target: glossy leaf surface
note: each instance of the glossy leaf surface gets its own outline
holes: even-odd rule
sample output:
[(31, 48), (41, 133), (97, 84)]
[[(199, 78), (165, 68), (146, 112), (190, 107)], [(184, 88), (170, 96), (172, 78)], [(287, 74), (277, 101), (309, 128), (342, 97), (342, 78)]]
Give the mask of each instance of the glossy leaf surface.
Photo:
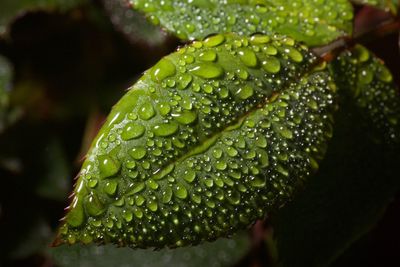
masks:
[(270, 1), (266, 0), (229, 0), (225, 1), (215, 0), (196, 0), (192, 1), (186, 0), (131, 0), (132, 6), (146, 14), (153, 23), (159, 24), (182, 39), (201, 39), (211, 34), (227, 32), (234, 32), (245, 35), (261, 32), (267, 34), (276, 33), (285, 34), (309, 45), (320, 45), (328, 43), (340, 36), (351, 34), (353, 13), (352, 7), (347, 0), (339, 0), (335, 1), (323, 0), (318, 1), (304, 0), (287, 1), (283, 0)]
[(400, 143), (400, 93), (393, 80), (393, 76), (381, 60), (376, 57), (363, 46), (358, 45), (353, 49), (345, 52), (339, 56), (337, 60), (332, 63), (333, 74), (337, 82), (338, 87), (353, 98), (357, 106), (362, 110), (364, 117), (368, 120), (370, 125), (379, 135), (374, 137), (377, 139), (383, 139), (391, 143)]
[(154, 67), (147, 71), (114, 108), (90, 149), (79, 176), (69, 211), (59, 233), (56, 243), (95, 242), (100, 243), (109, 242), (135, 247), (146, 247), (183, 246), (230, 235), (240, 229), (251, 225), (256, 219), (264, 217), (267, 211), (285, 203), (310, 174), (318, 168), (318, 162), (323, 156), (327, 141), (331, 135), (332, 112), (334, 105), (334, 87), (324, 66), (315, 69), (319, 60), (304, 47), (285, 37), (259, 35), (251, 37), (237, 37), (233, 35), (215, 35), (201, 42), (195, 42), (160, 60)]

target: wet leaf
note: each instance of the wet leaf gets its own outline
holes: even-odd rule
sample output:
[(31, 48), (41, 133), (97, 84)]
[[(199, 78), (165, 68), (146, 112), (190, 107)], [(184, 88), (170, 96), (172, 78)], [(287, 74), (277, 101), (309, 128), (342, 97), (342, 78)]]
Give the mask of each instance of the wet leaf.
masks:
[(177, 0), (130, 0), (134, 8), (146, 14), (152, 23), (159, 24), (182, 39), (200, 39), (214, 33), (231, 32), (248, 35), (258, 32), (269, 34), (276, 32), (290, 36), (309, 45), (320, 45), (328, 43), (340, 36), (352, 34), (352, 27), (353, 10), (349, 2), (345, 0), (330, 1), (326, 0), (319, 1), (303, 0), (290, 1), (282, 0), (269, 1), (265, 0), (232, 0), (228, 1), (208, 0), (181, 1)]
[(285, 203), (311, 172), (316, 170), (325, 150), (327, 141), (331, 134), (334, 86), (324, 65), (314, 69), (320, 61), (303, 46), (286, 37), (258, 35), (251, 37), (240, 37), (229, 34), (212, 36), (201, 42), (197, 41), (160, 60), (154, 67), (147, 71), (114, 108), (93, 143), (84, 163), (75, 187), (73, 200), (55, 243), (112, 243), (134, 247), (171, 247), (189, 245), (230, 235), (265, 216), (266, 212)]
[(238, 262), (250, 250), (250, 243), (248, 238), (245, 234), (241, 233), (229, 239), (219, 239), (215, 242), (202, 244), (197, 246), (173, 249), (163, 249), (156, 251), (150, 249), (133, 251), (128, 248), (118, 248), (112, 245), (101, 246), (89, 245), (64, 246), (50, 249), (50, 253), (57, 266), (64, 267), (81, 267), (79, 266), (94, 267), (123, 266), (148, 267), (146, 266), (157, 267), (171, 266), (182, 267), (196, 267), (211, 266), (215, 267), (232, 266)]
[(370, 128), (374, 130), (375, 134), (374, 138), (378, 140), (384, 140), (390, 143), (400, 143), (400, 93), (393, 80), (393, 76), (384, 63), (364, 47), (358, 44), (354, 49), (346, 51), (341, 55), (332, 63), (333, 75), (337, 81), (338, 87), (343, 90), (343, 93), (349, 95), (354, 101), (357, 106), (361, 109), (365, 119), (369, 122)]

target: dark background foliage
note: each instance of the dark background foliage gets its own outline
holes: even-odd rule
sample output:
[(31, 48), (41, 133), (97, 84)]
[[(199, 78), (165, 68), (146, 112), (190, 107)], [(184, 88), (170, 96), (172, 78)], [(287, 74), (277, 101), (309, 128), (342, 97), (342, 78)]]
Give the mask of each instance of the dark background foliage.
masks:
[[(98, 128), (111, 108), (141, 73), (166, 54), (174, 50), (180, 43), (176, 39), (149, 26), (128, 27), (129, 23), (145, 25), (143, 18), (132, 12), (121, 8), (116, 1), (93, 1), (66, 11), (38, 11), (21, 14), (8, 26), (7, 38), (0, 38), (0, 53), (8, 58), (14, 67), (14, 73), (7, 116), (8, 124), (0, 133), (0, 266), (57, 266), (48, 248), (59, 220), (63, 215), (63, 208), (68, 205), (68, 195), (73, 185), (73, 178), (79, 170), (81, 161)], [(363, 137), (366, 130), (354, 130), (354, 125), (344, 123), (333, 142), (335, 148), (353, 148), (342, 155), (333, 148), (328, 151), (329, 162), (321, 168), (329, 175), (331, 169), (340, 169), (335, 173), (343, 175), (334, 183), (342, 183), (345, 191), (350, 178), (356, 183), (365, 179), (398, 179), (398, 153), (388, 152), (390, 148), (370, 145)], [(400, 248), (400, 194), (396, 195), (385, 210), (377, 209), (376, 225), (364, 235), (358, 237), (341, 250), (341, 254), (332, 265), (339, 266), (400, 266), (398, 252)], [(271, 241), (272, 230), (269, 221), (256, 224), (251, 235), (253, 242), (252, 250), (236, 265), (241, 266), (268, 266), (274, 256)], [(399, 70), (400, 66), (397, 34), (392, 34), (365, 44), (384, 60), (393, 73), (398, 85), (400, 81)], [(357, 8), (356, 32), (364, 30), (377, 21), (385, 19), (385, 14), (371, 8)], [(313, 239), (324, 233), (324, 228), (319, 229), (313, 225), (304, 225), (305, 232)], [(291, 266), (296, 266), (296, 250), (303, 245), (300, 238), (288, 248), (292, 251)], [(347, 195), (349, 201), (360, 196), (351, 190)], [(391, 187), (393, 196), (400, 186), (396, 180)], [(303, 218), (300, 213), (295, 223), (301, 226)], [(358, 121), (357, 114), (342, 114)], [(377, 183), (375, 190), (388, 190)], [(323, 257), (323, 253), (316, 247), (314, 253)], [(372, 200), (375, 192), (368, 187), (369, 193)], [(325, 241), (329, 247), (334, 240), (329, 238)], [(345, 212), (337, 212), (338, 216), (346, 216)], [(285, 215), (277, 221), (291, 218)], [(338, 184), (328, 185), (334, 188)], [(328, 238), (336, 233), (329, 233)], [(315, 198), (322, 197), (316, 193)]]

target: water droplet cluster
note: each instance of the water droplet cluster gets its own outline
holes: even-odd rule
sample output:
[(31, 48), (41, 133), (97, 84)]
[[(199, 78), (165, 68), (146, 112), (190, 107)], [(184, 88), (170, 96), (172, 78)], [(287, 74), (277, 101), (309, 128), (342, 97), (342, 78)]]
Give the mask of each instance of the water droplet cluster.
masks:
[(370, 121), (374, 129), (390, 143), (400, 141), (400, 93), (393, 80), (393, 76), (381, 60), (376, 57), (360, 44), (355, 47), (341, 54), (332, 64), (333, 74), (339, 86), (349, 93), (366, 118)]
[(108, 242), (135, 247), (173, 247), (199, 243), (204, 240), (213, 240), (221, 236), (228, 236), (265, 216), (266, 212), (285, 203), (307, 176), (318, 168), (318, 163), (325, 151), (327, 139), (331, 136), (332, 111), (334, 104), (334, 88), (326, 69), (313, 70), (318, 60), (303, 46), (286, 37), (257, 35), (250, 37), (238, 37), (232, 34), (210, 36), (203, 41), (197, 41), (160, 60), (154, 67), (147, 71), (114, 108), (95, 141), (83, 165), (75, 190), (75, 195), (64, 223), (60, 230), (60, 239), (71, 244), (78, 242)]
[(320, 45), (328, 43), (340, 36), (351, 33), (353, 13), (351, 4), (346, 0), (339, 0), (335, 1), (323, 0), (308, 1), (302, 0), (276, 0), (272, 2), (265, 0), (193, 0), (188, 1), (168, 0), (130, 0), (133, 7), (147, 15), (150, 21), (157, 25), (159, 24), (175, 34), (182, 39), (200, 39), (211, 34), (227, 32), (233, 32), (243, 35), (249, 35), (256, 32), (261, 32), (266, 34), (277, 33), (288, 35), (309, 45)]

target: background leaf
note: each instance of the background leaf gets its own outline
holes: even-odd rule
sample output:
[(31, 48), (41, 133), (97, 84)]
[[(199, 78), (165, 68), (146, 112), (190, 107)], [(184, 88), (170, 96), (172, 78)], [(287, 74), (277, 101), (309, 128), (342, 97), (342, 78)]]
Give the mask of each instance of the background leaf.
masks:
[(9, 92), (11, 89), (12, 69), (10, 64), (8, 60), (2, 56), (0, 54), (0, 133), (1, 133), (5, 126), (4, 124), (6, 119), (6, 109), (8, 105), (9, 99)]
[(124, 0), (102, 0), (105, 10), (109, 13), (111, 21), (118, 29), (126, 35), (131, 42), (136, 43), (146, 44), (150, 47), (157, 47), (161, 48), (163, 44), (167, 41), (167, 34), (157, 27), (149, 22), (138, 12), (130, 8), (128, 1)]
[(244, 257), (250, 248), (250, 243), (246, 234), (242, 233), (228, 239), (222, 238), (210, 243), (205, 243), (197, 246), (173, 249), (164, 249), (156, 251), (150, 249), (144, 250), (134, 250), (127, 248), (118, 248), (112, 245), (99, 246), (93, 245), (85, 245), (63, 246), (56, 248), (51, 248), (49, 252), (57, 265), (61, 267), (101, 267), (116, 266), (120, 267), (124, 266), (147, 267), (149, 266), (154, 267), (175, 266), (180, 267), (201, 267), (206, 266), (215, 267), (232, 266)]
[(218, 0), (202, 0), (188, 1), (170, 0), (166, 1), (156, 0), (130, 0), (134, 9), (144, 12), (153, 23), (159, 24), (182, 39), (201, 39), (211, 34), (226, 32), (234, 32), (245, 35), (249, 35), (258, 32), (269, 34), (278, 33), (290, 36), (309, 45), (320, 45), (328, 43), (338, 37), (351, 34), (353, 13), (352, 7), (347, 0), (323, 1), (297, 0), (293, 1), (279, 0), (272, 1), (264, 0), (234, 0), (225, 2)]
[(251, 224), (257, 219), (265, 216), (266, 211), (282, 205), (304, 181), (310, 173), (316, 170), (325, 150), (326, 142), (331, 133), (331, 117), (334, 89), (327, 71), (323, 66), (313, 71), (318, 59), (303, 46), (286, 37), (258, 35), (251, 37), (241, 37), (231, 34), (211, 36), (202, 42), (195, 42), (160, 60), (154, 67), (147, 71), (113, 109), (92, 145), (84, 163), (74, 191), (74, 197), (56, 243), (96, 242), (101, 243), (111, 242), (134, 247), (145, 247), (183, 246), (230, 235)]
[(350, 95), (354, 99), (355, 103), (362, 111), (363, 115), (368, 122), (372, 130), (367, 132), (377, 140), (385, 140), (390, 143), (400, 143), (400, 92), (394, 82), (392, 74), (382, 62), (363, 46), (358, 45), (352, 49), (344, 52), (332, 63), (332, 72), (342, 93)]
[(335, 130), (325, 158), (317, 175), (309, 180), (307, 187), (294, 198), (292, 202), (275, 214), (271, 215), (276, 243), (282, 266), (327, 266), (355, 241), (372, 228), (381, 217), (386, 208), (400, 188), (398, 147), (383, 146), (372, 142), (369, 136), (365, 134), (368, 130), (363, 123), (362, 112), (354, 107), (353, 100), (345, 97), (341, 99), (339, 112), (335, 117)]
[(66, 0), (68, 1), (62, 0), (17, 0), (19, 1), (11, 0), (2, 0), (0, 7), (0, 35), (6, 31), (6, 28), (10, 22), (14, 17), (23, 13), (23, 12), (35, 10), (50, 9), (65, 10), (73, 7), (87, 2), (89, 0)]

